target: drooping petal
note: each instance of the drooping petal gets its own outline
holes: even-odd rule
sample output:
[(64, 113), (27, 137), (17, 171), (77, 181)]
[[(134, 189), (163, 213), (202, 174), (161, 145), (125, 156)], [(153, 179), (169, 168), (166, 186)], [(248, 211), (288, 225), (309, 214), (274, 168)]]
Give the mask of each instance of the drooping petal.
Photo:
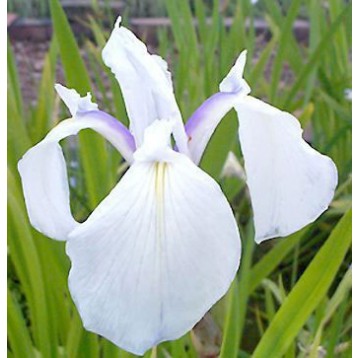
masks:
[(302, 138), (302, 130), (297, 118), (248, 95), (242, 102), (235, 107), (239, 118), (239, 131), (240, 141), (244, 157), (248, 184), (254, 213), (255, 231), (256, 242), (258, 242), (275, 237), (286, 236), (312, 222), (326, 210), (333, 197), (337, 182), (337, 171), (334, 163), (330, 158), (321, 154), (308, 145)]
[(100, 133), (118, 149), (127, 160), (132, 161), (135, 148), (133, 138), (127, 129), (111, 116), (98, 110), (93, 110), (95, 104), (89, 105), (90, 101), (79, 97), (80, 103), (76, 103), (76, 93), (61, 86), (61, 92), (66, 104), (70, 104), (71, 110), (76, 117), (62, 121), (39, 143), (29, 150), (18, 163), (18, 167), (20, 174), (28, 213), (31, 224), (39, 231), (56, 240), (66, 240), (69, 232), (79, 224), (74, 220), (70, 210), (69, 191), (66, 164), (59, 141), (68, 136), (77, 134), (81, 129), (90, 128)]
[(220, 92), (215, 94), (206, 100), (193, 114), (186, 123), (185, 128), (189, 140), (188, 144), (190, 155), (194, 163), (198, 164), (211, 137), (222, 118), (245, 96), (250, 92), (250, 88), (246, 82), (242, 77), (246, 59), (246, 51), (242, 51), (235, 64), (228, 74), (223, 80), (220, 85)]
[(192, 163), (189, 158), (168, 148), (163, 148), (165, 161), (160, 161), (158, 147), (153, 144), (157, 138), (161, 138), (169, 130), (161, 126), (161, 121), (153, 124), (157, 127), (145, 138), (145, 142), (134, 163), (106, 199), (99, 205), (86, 222), (72, 232), (66, 248), (72, 263), (69, 279), (70, 291), (86, 328), (105, 337), (124, 349), (136, 354), (143, 354), (146, 350), (162, 341), (178, 338), (191, 329), (227, 290), (235, 275), (240, 259), (240, 239), (233, 213), (220, 188), (214, 180)]
[(221, 92), (211, 97), (195, 112), (186, 125), (186, 131), (189, 137), (189, 150), (194, 162), (198, 163), (209, 140), (216, 127), (225, 114), (233, 107), (237, 110), (239, 122), (239, 135), (245, 161), (245, 167), (254, 213), (256, 240), (258, 242), (274, 237), (289, 235), (316, 219), (322, 212), (326, 210), (332, 198), (337, 182), (337, 172), (334, 164), (331, 159), (320, 154), (309, 146), (302, 138), (302, 130), (296, 118), (248, 95), (249, 88), (242, 76), (245, 63), (245, 51), (239, 57), (234, 66), (220, 85)]
[(176, 123), (173, 134), (180, 152), (187, 154), (187, 138), (182, 121), (180, 112), (174, 96), (170, 73), (168, 71), (166, 62), (158, 56), (149, 54), (145, 45), (133, 33), (123, 26), (120, 26), (121, 18), (119, 17), (110, 37), (102, 53), (103, 60), (116, 76), (121, 88), (130, 122), (130, 128), (135, 138), (138, 147), (142, 144), (145, 129), (155, 120), (170, 119), (174, 119)]

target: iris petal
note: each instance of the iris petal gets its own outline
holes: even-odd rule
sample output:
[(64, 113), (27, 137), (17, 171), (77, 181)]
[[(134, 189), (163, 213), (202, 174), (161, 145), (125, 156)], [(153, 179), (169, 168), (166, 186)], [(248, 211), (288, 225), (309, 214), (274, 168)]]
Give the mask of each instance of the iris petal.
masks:
[(189, 144), (188, 144), (190, 155), (194, 163), (198, 164), (213, 133), (223, 117), (245, 96), (250, 92), (250, 87), (242, 77), (246, 60), (246, 51), (243, 51), (230, 71), (220, 84), (220, 92), (215, 94), (209, 98), (194, 112), (185, 125), (185, 129), (189, 139)]
[(199, 164), (207, 145), (217, 126), (221, 120), (234, 106), (240, 99), (236, 94), (219, 92), (208, 98), (193, 114), (186, 123), (185, 128), (188, 138), (188, 144), (190, 155), (194, 163)]
[(239, 123), (239, 136), (245, 162), (245, 167), (254, 213), (256, 240), (258, 242), (274, 237), (289, 235), (316, 219), (328, 206), (332, 199), (337, 182), (337, 170), (331, 159), (319, 153), (309, 146), (302, 138), (302, 130), (298, 121), (295, 117), (248, 95), (250, 88), (242, 77), (246, 56), (243, 51), (229, 73), (220, 84), (220, 93), (215, 94), (206, 101), (197, 109), (187, 123), (185, 128), (189, 138), (189, 150), (194, 162), (198, 163), (212, 134), (220, 121), (229, 110), (234, 107), (237, 111)]
[[(61, 122), (39, 143), (30, 149), (17, 164), (20, 174), (27, 208), (31, 224), (39, 231), (56, 240), (66, 240), (69, 232), (79, 225), (72, 216), (70, 208), (70, 200), (66, 164), (59, 141), (68, 136), (77, 134), (81, 129), (90, 128), (100, 133), (112, 143), (122, 154), (127, 160), (132, 161), (134, 149), (134, 141), (129, 131), (111, 116), (98, 110), (93, 110), (94, 104), (90, 105), (89, 99), (80, 98), (74, 91), (68, 92), (62, 87), (62, 93), (66, 98), (66, 103), (70, 105), (70, 109), (77, 116)], [(81, 103), (76, 103), (75, 98), (80, 99)]]
[(176, 122), (173, 134), (179, 151), (186, 154), (188, 153), (187, 144), (187, 138), (179, 109), (174, 96), (170, 73), (168, 72), (166, 62), (158, 56), (149, 54), (145, 45), (130, 31), (126, 28), (120, 25), (121, 18), (118, 18), (117, 22), (107, 43), (102, 53), (103, 60), (116, 76), (121, 88), (130, 122), (130, 128), (135, 138), (137, 147), (142, 144), (145, 129), (155, 120), (174, 119)]
[(288, 113), (279, 110), (255, 98), (249, 96), (235, 107), (239, 118), (239, 131), (240, 141), (245, 161), (245, 169), (254, 213), (255, 231), (256, 241), (258, 242), (275, 237), (286, 236), (296, 231), (317, 219), (327, 208), (333, 197), (337, 182), (337, 171), (334, 163), (330, 158), (321, 154), (308, 145), (302, 138), (302, 129), (297, 119)]
[(227, 290), (235, 275), (240, 259), (240, 239), (233, 213), (220, 188), (215, 181), (197, 167), (187, 157), (168, 148), (163, 162), (158, 156), (154, 162), (152, 154), (157, 152), (151, 145), (152, 141), (146, 138), (141, 154), (106, 199), (99, 205), (86, 222), (72, 232), (66, 248), (72, 263), (69, 279), (70, 290), (86, 328), (105, 337), (124, 349), (136, 354), (143, 354), (146, 350), (162, 341), (178, 338), (191, 329)]

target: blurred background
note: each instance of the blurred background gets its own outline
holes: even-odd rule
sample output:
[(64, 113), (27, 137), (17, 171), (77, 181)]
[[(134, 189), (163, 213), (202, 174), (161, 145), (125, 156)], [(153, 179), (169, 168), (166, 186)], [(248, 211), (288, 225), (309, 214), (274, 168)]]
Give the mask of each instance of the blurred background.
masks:
[[(215, 132), (200, 166), (218, 181), (228, 198), (236, 216), (242, 237), (243, 253), (240, 270), (228, 294), (210, 310), (192, 331), (177, 341), (164, 343), (147, 353), (145, 357), (351, 357), (351, 160), (352, 98), (351, 70), (352, 18), (350, 1), (340, 0), (180, 0), (111, 1), (87, 0), (8, 0), (8, 301), (8, 357), (133, 357), (104, 339), (84, 330), (67, 288), (67, 278), (70, 265), (63, 243), (50, 240), (34, 230), (29, 224), (16, 165), (21, 156), (61, 120), (70, 116), (52, 89), (56, 81), (83, 93), (91, 91), (100, 107), (128, 125), (128, 120), (119, 86), (111, 72), (102, 62), (101, 53), (117, 15), (121, 14), (124, 24), (146, 43), (150, 52), (159, 54), (168, 61), (173, 78), (176, 97), (185, 121), (207, 97), (217, 92), (219, 84), (243, 49), (249, 50), (245, 77), (251, 86), (253, 95), (295, 115), (304, 129), (304, 137), (314, 148), (334, 159), (339, 171), (339, 183), (332, 205), (316, 222), (287, 238), (270, 240), (259, 245), (254, 244), (250, 198), (245, 182), (244, 162), (237, 138), (237, 117), (233, 110), (226, 116)], [(62, 144), (67, 161), (73, 213), (77, 220), (83, 221), (114, 186), (127, 169), (127, 165), (113, 147), (91, 131), (85, 130), (78, 137), (63, 139)]]

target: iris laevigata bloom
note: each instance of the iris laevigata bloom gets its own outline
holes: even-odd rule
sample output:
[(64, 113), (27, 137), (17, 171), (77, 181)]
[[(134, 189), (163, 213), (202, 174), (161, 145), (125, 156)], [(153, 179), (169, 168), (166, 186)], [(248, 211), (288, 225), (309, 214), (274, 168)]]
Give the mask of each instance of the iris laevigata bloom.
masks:
[[(103, 51), (103, 60), (116, 76), (121, 88), (130, 122), (129, 130), (114, 118), (98, 109), (89, 95), (82, 97), (74, 90), (56, 84), (56, 90), (71, 112), (72, 117), (59, 123), (43, 140), (28, 151), (20, 161), (18, 166), (22, 180), (24, 195), (31, 224), (42, 233), (54, 239), (66, 241), (66, 250), (72, 264), (69, 276), (69, 286), (71, 294), (86, 328), (103, 336), (130, 352), (141, 354), (159, 342), (178, 338), (192, 328), (228, 289), (239, 266), (241, 251), (240, 236), (233, 213), (218, 184), (198, 166), (204, 150), (218, 123), (229, 110), (235, 108), (239, 121), (239, 137), (245, 161), (246, 176), (254, 213), (255, 238), (258, 243), (269, 238), (289, 235), (316, 219), (327, 207), (332, 199), (337, 182), (337, 171), (331, 159), (318, 153), (303, 140), (301, 127), (296, 118), (249, 95), (250, 87), (243, 78), (246, 52), (241, 54), (233, 67), (220, 84), (220, 91), (204, 102), (184, 125), (174, 96), (171, 78), (166, 62), (158, 56), (149, 54), (145, 45), (120, 23), (120, 17)], [(83, 128), (91, 128), (105, 137), (121, 154), (130, 165), (129, 169), (110, 193), (83, 223), (76, 222), (71, 213), (66, 165), (59, 141), (68, 136), (76, 134)], [(175, 141), (175, 147), (171, 146), (171, 134)]]

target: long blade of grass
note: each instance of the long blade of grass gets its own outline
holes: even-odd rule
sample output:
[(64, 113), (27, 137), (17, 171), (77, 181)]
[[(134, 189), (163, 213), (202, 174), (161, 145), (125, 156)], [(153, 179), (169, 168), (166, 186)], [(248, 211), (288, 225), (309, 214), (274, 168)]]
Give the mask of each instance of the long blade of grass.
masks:
[(231, 357), (236, 357), (239, 347), (238, 337), (239, 329), (239, 324), (238, 326), (239, 318), (239, 301), (238, 282), (236, 278), (232, 284), (228, 294), (228, 307), (225, 322), (223, 340), (220, 353), (220, 358)]
[(351, 3), (344, 8), (334, 21), (321, 39), (319, 43), (315, 49), (310, 56), (308, 62), (304, 66), (299, 74), (297, 79), (285, 99), (283, 107), (287, 108), (297, 93), (302, 87), (305, 81), (309, 76), (317, 63), (322, 60), (322, 54), (329, 49), (331, 45), (332, 37), (340, 27), (351, 15), (352, 6)]
[(73, 87), (83, 95), (87, 92), (91, 91), (91, 83), (77, 44), (65, 14), (58, 0), (50, 0), (50, 6), (55, 35), (58, 43), (62, 62), (64, 69), (66, 79), (69, 86)]
[[(91, 91), (91, 86), (90, 79), (83, 61), (77, 44), (64, 12), (58, 0), (51, 0), (50, 3), (51, 14), (53, 22), (55, 35), (58, 42), (60, 54), (68, 86), (74, 88), (82, 94)], [(99, 202), (107, 193), (110, 188), (110, 181), (106, 175), (108, 160), (108, 155), (105, 141), (97, 135), (93, 133), (80, 133), (80, 146), (81, 162), (85, 175), (85, 182), (90, 209), (94, 209)]]
[(309, 316), (321, 301), (329, 288), (351, 244), (352, 226), (352, 212), (350, 209), (339, 222), (325, 243), (293, 289), (281, 307), (253, 353), (253, 357), (265, 357), (270, 356), (279, 357), (286, 352), (295, 337), (306, 321)]
[(238, 283), (235, 279), (231, 287), (229, 295), (229, 303), (226, 315), (223, 340), (220, 353), (220, 358), (232, 357), (236, 357), (238, 352), (244, 326), (247, 308), (247, 303), (249, 295), (248, 286), (249, 288), (251, 262), (253, 253), (254, 245), (253, 227), (251, 223), (248, 227), (245, 237), (245, 244), (243, 247), (243, 256), (242, 261), (240, 264), (239, 278)]
[(54, 38), (51, 43), (49, 52), (45, 56), (43, 71), (38, 93), (38, 102), (32, 120), (32, 124), (30, 130), (32, 140), (35, 144), (43, 138), (50, 128), (53, 114), (54, 100), (55, 96), (54, 93), (55, 73), (56, 63), (58, 52), (57, 42)]
[(8, 170), (8, 184), (9, 186), (8, 197), (11, 237), (10, 235), (9, 246), (13, 256), (18, 258), (14, 262), (18, 270), (22, 284), (28, 285), (27, 298), (29, 303), (35, 341), (39, 349), (44, 356), (51, 356), (56, 357), (57, 343), (53, 335), (53, 331), (48, 329), (48, 307), (44, 285), (43, 273), (38, 254), (25, 213), (26, 211), (23, 204), (22, 199), (20, 199), (20, 191), (13, 177), (12, 173)]
[(7, 296), (8, 332), (8, 337), (11, 351), (15, 357), (27, 357), (31, 358), (35, 356), (34, 348), (32, 344), (31, 340), (27, 326), (20, 309), (8, 289)]
[(312, 345), (310, 356), (309, 358), (313, 358), (317, 356), (319, 347), (322, 337), (323, 329), (325, 325), (332, 317), (341, 304), (343, 300), (347, 297), (348, 292), (352, 289), (352, 271), (351, 266), (347, 271), (329, 302), (327, 303), (324, 316), (320, 323), (314, 338)]
[(20, 87), (20, 83), (16, 67), (15, 60), (11, 45), (8, 39), (7, 46), (7, 58), (8, 80), (8, 86), (12, 86), (12, 91), (16, 105), (17, 110), (18, 109), (20, 117), (23, 113), (23, 106), (21, 92)]
[(7, 66), (8, 84), (7, 106), (8, 114), (8, 139), (7, 137), (8, 145), (8, 160), (9, 166), (15, 169), (16, 163), (27, 149), (31, 146), (31, 142), (24, 119), (23, 112), (23, 106), (18, 76), (15, 64), (14, 55), (10, 43), (8, 42), (7, 54), (8, 68)]
[(260, 261), (253, 266), (250, 273), (249, 287), (249, 291), (253, 292), (261, 282), (265, 278), (273, 272), (276, 267), (280, 264), (290, 251), (292, 251), (297, 244), (305, 235), (308, 232), (309, 228), (307, 227), (289, 237), (280, 240), (266, 255), (262, 257)]
[(282, 25), (282, 29), (280, 38), (279, 42), (279, 46), (275, 58), (272, 71), (272, 76), (270, 92), (270, 102), (275, 103), (276, 95), (285, 59), (285, 55), (288, 45), (287, 47), (288, 42), (292, 36), (291, 32), (293, 27), (294, 22), (300, 6), (301, 4), (301, 0), (293, 0), (289, 9), (287, 16), (284, 21)]

